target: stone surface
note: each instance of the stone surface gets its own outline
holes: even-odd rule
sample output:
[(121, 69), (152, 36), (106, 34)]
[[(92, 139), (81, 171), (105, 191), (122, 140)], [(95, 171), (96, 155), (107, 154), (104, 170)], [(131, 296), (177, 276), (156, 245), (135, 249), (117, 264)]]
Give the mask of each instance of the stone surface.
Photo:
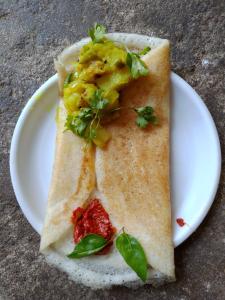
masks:
[(94, 1), (88, 0), (46, 0), (42, 1), (34, 0), (0, 0), (0, 125), (0, 173), (0, 280), (0, 299), (156, 299), (225, 299), (225, 183), (225, 169), (223, 157), (222, 174), (219, 189), (214, 203), (206, 219), (195, 233), (181, 246), (175, 250), (177, 282), (157, 289), (148, 286), (133, 290), (122, 287), (116, 287), (109, 290), (93, 291), (68, 280), (66, 275), (47, 265), (38, 251), (39, 245), (39, 236), (32, 228), (22, 214), (14, 196), (9, 173), (9, 149), (13, 130), (21, 110), (35, 90), (54, 73), (53, 59), (64, 47), (85, 36), (88, 29), (94, 21), (105, 24), (110, 31), (119, 31), (152, 34), (170, 39), (172, 43), (172, 68), (193, 86), (202, 97), (209, 109), (218, 128), (223, 155), (225, 148), (225, 110), (224, 93), (225, 81), (224, 77), (225, 61), (224, 54), (225, 2), (220, 0), (193, 1), (135, 0)]

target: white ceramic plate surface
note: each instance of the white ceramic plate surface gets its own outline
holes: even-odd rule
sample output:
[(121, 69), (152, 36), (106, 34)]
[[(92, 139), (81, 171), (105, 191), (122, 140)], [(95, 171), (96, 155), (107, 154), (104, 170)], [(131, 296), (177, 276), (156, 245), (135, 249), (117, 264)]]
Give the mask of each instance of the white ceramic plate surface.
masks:
[[(221, 157), (220, 146), (217, 131), (211, 115), (203, 102), (196, 92), (182, 79), (173, 72), (171, 78), (172, 91), (171, 100), (171, 191), (173, 234), (174, 245), (177, 246), (187, 239), (200, 224), (206, 215), (214, 199), (219, 181), (221, 166)], [(17, 200), (25, 216), (36, 231), (40, 233), (43, 224), (54, 156), (56, 128), (55, 117), (58, 100), (57, 75), (54, 75), (40, 87), (27, 103), (20, 116), (13, 135), (10, 154), (10, 169), (12, 181)], [(176, 222), (176, 218), (183, 218), (188, 225), (181, 227)]]

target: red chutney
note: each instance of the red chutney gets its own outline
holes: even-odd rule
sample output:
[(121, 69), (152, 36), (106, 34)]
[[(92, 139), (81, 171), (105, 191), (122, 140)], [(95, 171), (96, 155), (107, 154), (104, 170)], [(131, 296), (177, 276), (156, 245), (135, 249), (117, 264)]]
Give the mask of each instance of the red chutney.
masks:
[[(72, 220), (73, 225), (74, 223), (74, 242), (77, 243), (84, 237), (88, 234), (92, 233), (100, 235), (110, 242), (115, 232), (115, 227), (114, 229), (111, 223), (108, 214), (98, 199), (92, 199), (88, 205), (85, 209), (80, 207), (79, 207), (73, 211)], [(105, 254), (111, 248), (107, 246), (107, 247), (103, 249), (103, 253), (101, 250), (101, 254)]]

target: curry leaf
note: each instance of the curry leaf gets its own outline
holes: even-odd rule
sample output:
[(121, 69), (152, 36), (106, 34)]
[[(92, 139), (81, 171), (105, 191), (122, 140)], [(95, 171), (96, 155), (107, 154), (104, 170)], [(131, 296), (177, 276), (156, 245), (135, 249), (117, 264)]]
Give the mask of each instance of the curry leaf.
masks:
[(108, 241), (101, 236), (96, 234), (88, 234), (90, 235), (86, 235), (75, 247), (75, 249), (66, 257), (73, 258), (80, 258), (91, 255), (98, 252), (104, 248), (107, 245)]
[(135, 79), (136, 79), (141, 76), (147, 76), (149, 73), (149, 71), (147, 67), (143, 61), (140, 58), (138, 54), (130, 52), (127, 53), (127, 58), (126, 62), (130, 70), (131, 74), (131, 76)]
[(158, 121), (157, 117), (154, 114), (154, 109), (150, 106), (144, 106), (146, 107), (135, 108), (134, 110), (137, 114), (138, 115), (136, 120), (136, 124), (141, 128), (146, 128), (149, 123), (156, 125)]
[(132, 236), (124, 232), (118, 236), (116, 240), (116, 247), (120, 253), (123, 257), (126, 263), (134, 270), (141, 280), (145, 282), (147, 278), (147, 260), (143, 249), (140, 243)]
[(89, 29), (88, 33), (91, 38), (93, 42), (93, 43), (97, 43), (101, 42), (106, 32), (106, 30), (105, 26), (101, 25), (102, 24), (95, 23), (93, 27)]

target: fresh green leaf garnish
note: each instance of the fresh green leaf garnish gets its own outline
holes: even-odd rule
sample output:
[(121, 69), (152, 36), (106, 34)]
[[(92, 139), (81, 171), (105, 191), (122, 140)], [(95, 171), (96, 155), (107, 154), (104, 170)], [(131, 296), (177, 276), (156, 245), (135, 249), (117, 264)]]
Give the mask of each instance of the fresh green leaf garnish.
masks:
[(88, 33), (91, 38), (93, 42), (93, 43), (97, 43), (101, 42), (106, 32), (106, 28), (102, 25), (97, 23), (95, 23), (93, 27), (89, 29)]
[(64, 81), (64, 87), (66, 87), (72, 80), (72, 75), (74, 74), (70, 73), (66, 76), (66, 77)]
[(143, 61), (140, 58), (138, 54), (130, 52), (128, 52), (127, 55), (127, 59), (126, 61), (131, 73), (132, 77), (135, 79), (136, 79), (141, 76), (147, 76), (149, 73), (149, 71), (147, 67)]
[(90, 123), (94, 117), (94, 114), (91, 108), (81, 108), (78, 114), (76, 115), (68, 115), (65, 124), (66, 130), (70, 130), (75, 134), (81, 137), (87, 137), (87, 129), (90, 124)]
[(138, 116), (137, 115), (136, 124), (141, 128), (146, 128), (149, 123), (153, 123), (151, 124), (156, 125), (158, 121), (156, 116), (154, 114), (154, 109), (150, 106), (146, 106), (144, 107), (136, 108), (134, 109)]
[(91, 107), (96, 110), (100, 110), (105, 109), (109, 102), (108, 100), (103, 98), (102, 95), (102, 90), (98, 89), (99, 90), (96, 90), (93, 96), (93, 97), (90, 102)]
[(143, 117), (137, 117), (136, 122), (136, 123), (138, 126), (138, 127), (142, 128), (146, 128), (149, 122)]
[(148, 53), (151, 49), (150, 47), (145, 47), (144, 49), (139, 52), (138, 53), (139, 56), (142, 56)]
[(87, 235), (76, 245), (74, 249), (67, 257), (76, 259), (91, 255), (96, 253), (103, 249), (107, 244), (109, 242), (101, 236), (96, 234), (90, 234), (88, 235)]
[(128, 234), (124, 232), (118, 236), (116, 240), (116, 247), (120, 253), (123, 257), (126, 263), (134, 270), (141, 280), (145, 282), (147, 278), (147, 260), (143, 249), (140, 243), (135, 238)]
[[(86, 139), (88, 141), (92, 141), (96, 139), (97, 135), (97, 130), (101, 129), (100, 123), (102, 115), (101, 110), (105, 109), (108, 104), (108, 100), (103, 98), (102, 96), (102, 92), (99, 88), (98, 90), (96, 90), (91, 100), (90, 101), (90, 106), (81, 108), (77, 114), (69, 114), (67, 117), (65, 125), (66, 130), (70, 130), (71, 131), (75, 134), (81, 137)], [(97, 141), (93, 142), (97, 143)]]
[[(66, 76), (64, 83), (64, 103), (67, 110), (67, 117), (65, 125), (66, 130), (69, 130), (89, 142), (93, 142), (97, 147), (104, 147), (111, 137), (110, 133), (102, 125), (106, 121), (114, 118), (110, 113), (119, 110), (123, 108), (114, 106), (119, 106), (119, 92), (124, 84), (130, 82), (132, 78), (136, 79), (142, 76), (147, 76), (149, 71), (145, 63), (141, 60), (141, 56), (151, 50), (149, 46), (136, 53), (126, 50), (126, 47), (121, 47), (111, 41), (108, 41), (105, 35), (106, 29), (103, 25), (96, 23), (89, 31), (89, 35), (93, 41), (83, 47), (80, 52), (78, 60), (73, 64), (74, 70)], [(136, 124), (141, 128), (145, 128), (150, 122), (156, 124), (157, 120), (153, 113), (146, 108), (144, 111), (131, 107), (123, 107), (126, 109), (133, 109), (137, 114)], [(114, 82), (114, 72), (116, 76), (118, 70), (118, 76), (115, 77), (115, 85)], [(125, 61), (125, 58), (127, 67), (123, 69)], [(101, 55), (97, 52), (102, 48)], [(104, 95), (108, 95), (106, 100)], [(113, 80), (113, 84), (109, 83)], [(96, 56), (99, 59), (96, 61)], [(95, 91), (93, 94), (93, 87)]]

